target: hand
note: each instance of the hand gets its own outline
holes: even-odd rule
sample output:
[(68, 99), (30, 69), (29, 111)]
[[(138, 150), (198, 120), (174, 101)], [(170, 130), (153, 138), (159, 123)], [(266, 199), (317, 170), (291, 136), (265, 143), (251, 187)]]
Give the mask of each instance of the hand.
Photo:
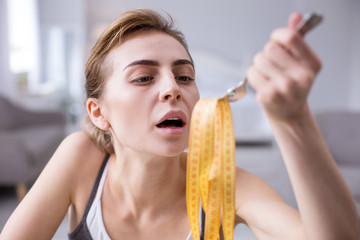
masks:
[(271, 35), (269, 42), (265, 45), (264, 49), (254, 57), (253, 65), (248, 70), (247, 77), (250, 84), (256, 91), (256, 97), (266, 114), (270, 120), (290, 121), (299, 118), (307, 109), (307, 97), (315, 78), (321, 67), (321, 62), (317, 56), (306, 43), (303, 38), (296, 30), (297, 24), (301, 21), (302, 17), (299, 13), (293, 13), (289, 18), (288, 27), (274, 30)]

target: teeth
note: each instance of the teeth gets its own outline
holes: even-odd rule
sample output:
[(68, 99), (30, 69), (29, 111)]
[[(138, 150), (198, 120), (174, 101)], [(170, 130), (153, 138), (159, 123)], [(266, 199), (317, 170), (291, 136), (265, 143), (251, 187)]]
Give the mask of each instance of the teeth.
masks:
[(173, 118), (169, 118), (166, 120), (180, 120), (180, 118), (176, 117), (171, 117)]

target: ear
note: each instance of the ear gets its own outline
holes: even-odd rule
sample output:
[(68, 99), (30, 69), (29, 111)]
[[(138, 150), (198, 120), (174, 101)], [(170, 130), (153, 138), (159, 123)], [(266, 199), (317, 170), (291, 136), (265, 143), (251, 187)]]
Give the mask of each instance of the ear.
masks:
[(87, 111), (90, 118), (94, 125), (103, 130), (107, 130), (110, 128), (110, 124), (102, 113), (100, 103), (99, 105), (98, 99), (93, 98), (89, 98), (88, 100), (87, 98), (86, 105)]

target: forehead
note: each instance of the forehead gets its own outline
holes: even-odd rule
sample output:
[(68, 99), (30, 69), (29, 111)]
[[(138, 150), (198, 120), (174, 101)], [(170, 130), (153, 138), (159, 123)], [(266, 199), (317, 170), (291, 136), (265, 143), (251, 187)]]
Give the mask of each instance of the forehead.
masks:
[(175, 61), (179, 59), (187, 59), (191, 61), (190, 57), (184, 46), (175, 38), (167, 34), (159, 32), (146, 32), (144, 33), (136, 34), (136, 35), (128, 39), (111, 50), (107, 56), (106, 61), (115, 67), (124, 67), (130, 62), (143, 59), (154, 60), (164, 63), (168, 61)]

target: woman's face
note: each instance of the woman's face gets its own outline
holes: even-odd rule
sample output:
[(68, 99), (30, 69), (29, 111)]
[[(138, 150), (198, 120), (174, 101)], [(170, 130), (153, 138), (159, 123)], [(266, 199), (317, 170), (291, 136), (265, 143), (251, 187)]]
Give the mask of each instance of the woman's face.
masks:
[(120, 146), (122, 150), (127, 150), (169, 157), (179, 155), (187, 146), (190, 124), (191, 111), (199, 98), (199, 93), (194, 80), (195, 72), (189, 56), (184, 47), (174, 38), (166, 34), (158, 32), (147, 32), (131, 38), (112, 50), (107, 57), (106, 64), (110, 64), (111, 72), (106, 82), (101, 109), (103, 114), (108, 121), (114, 138), (114, 142)]

